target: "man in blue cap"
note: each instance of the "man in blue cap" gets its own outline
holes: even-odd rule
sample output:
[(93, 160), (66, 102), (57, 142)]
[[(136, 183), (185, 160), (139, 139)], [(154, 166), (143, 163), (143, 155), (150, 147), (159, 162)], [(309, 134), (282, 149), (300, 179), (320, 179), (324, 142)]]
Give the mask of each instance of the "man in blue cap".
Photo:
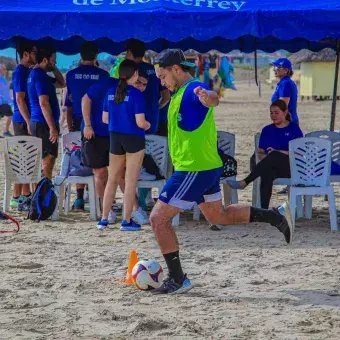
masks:
[(271, 101), (272, 103), (279, 99), (284, 100), (288, 106), (288, 110), (291, 116), (291, 121), (299, 125), (299, 121), (297, 113), (297, 108), (298, 92), (297, 87), (295, 83), (291, 78), (293, 74), (292, 65), (290, 61), (286, 58), (281, 58), (270, 64), (274, 67), (275, 76), (279, 79), (279, 81), (276, 88), (272, 96)]

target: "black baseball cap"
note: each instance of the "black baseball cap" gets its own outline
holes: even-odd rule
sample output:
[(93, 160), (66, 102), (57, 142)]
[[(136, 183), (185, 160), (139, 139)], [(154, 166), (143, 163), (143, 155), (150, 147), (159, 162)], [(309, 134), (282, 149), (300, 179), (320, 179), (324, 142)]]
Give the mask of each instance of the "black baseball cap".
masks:
[(182, 50), (178, 49), (166, 49), (159, 53), (155, 59), (154, 63), (155, 67), (166, 67), (176, 65), (182, 65), (187, 67), (192, 68), (196, 66), (195, 63), (190, 62), (186, 61), (186, 59)]

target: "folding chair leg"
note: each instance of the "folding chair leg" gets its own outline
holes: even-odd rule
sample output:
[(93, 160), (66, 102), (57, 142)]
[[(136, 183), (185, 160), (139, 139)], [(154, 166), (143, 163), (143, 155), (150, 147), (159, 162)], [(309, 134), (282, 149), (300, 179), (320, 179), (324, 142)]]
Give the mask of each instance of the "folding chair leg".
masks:
[(11, 182), (9, 181), (5, 181), (5, 189), (3, 203), (3, 211), (6, 212), (9, 210), (11, 197)]
[(296, 213), (296, 197), (295, 193), (290, 192), (292, 193), (290, 193), (289, 203), (291, 211), (292, 218), (294, 223), (295, 223)]
[(338, 231), (337, 216), (337, 214), (335, 202), (334, 191), (332, 187), (328, 195), (329, 210), (330, 214), (330, 218), (331, 230), (334, 231)]
[(224, 201), (224, 205), (225, 207), (229, 205), (230, 205), (231, 201), (231, 189), (228, 184), (222, 184), (223, 196)]
[(234, 189), (232, 189), (231, 192), (231, 204), (238, 204), (238, 191)]
[(88, 183), (89, 196), (90, 214), (90, 216), (91, 220), (96, 221), (97, 219), (96, 198), (95, 188), (94, 179)]
[(180, 222), (180, 214), (177, 214), (172, 220), (172, 226), (174, 227), (178, 227)]
[(60, 186), (56, 185), (55, 184), (54, 190), (57, 197), (57, 204), (53, 213), (50, 220), (55, 221), (58, 219), (60, 206), (60, 202), (64, 201), (63, 200), (60, 195), (61, 189), (60, 191)]
[(200, 210), (197, 204), (194, 205), (193, 220), (198, 221), (200, 220)]
[(306, 195), (304, 201), (305, 207), (304, 205), (305, 214), (305, 218), (307, 219), (311, 219), (312, 217), (312, 200), (313, 196), (311, 195)]
[(303, 208), (302, 197), (301, 195), (297, 195), (299, 196), (295, 196), (296, 204), (297, 214), (297, 218), (303, 218), (304, 216)]
[(66, 186), (65, 191), (66, 189), (66, 195), (64, 203), (64, 212), (66, 216), (69, 212), (70, 208), (70, 203), (71, 189), (71, 185), (69, 182)]

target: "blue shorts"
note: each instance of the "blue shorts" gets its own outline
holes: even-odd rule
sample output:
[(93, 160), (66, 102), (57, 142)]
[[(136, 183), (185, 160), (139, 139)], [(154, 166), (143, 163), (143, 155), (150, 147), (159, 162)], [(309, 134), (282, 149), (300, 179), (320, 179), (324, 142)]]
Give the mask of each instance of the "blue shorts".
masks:
[(192, 209), (195, 203), (198, 205), (205, 202), (211, 202), (220, 200), (222, 198), (220, 190), (220, 185), (219, 183), (223, 168), (222, 167), (217, 169), (195, 172), (175, 171), (171, 177), (167, 181), (159, 197), (161, 201), (177, 208), (188, 210)]

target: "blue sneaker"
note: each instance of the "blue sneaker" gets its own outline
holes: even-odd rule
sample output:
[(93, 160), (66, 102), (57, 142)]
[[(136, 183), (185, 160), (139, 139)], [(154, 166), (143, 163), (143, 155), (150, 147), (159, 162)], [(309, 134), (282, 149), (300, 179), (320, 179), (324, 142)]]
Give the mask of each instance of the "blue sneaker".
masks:
[(108, 220), (104, 219), (101, 219), (97, 224), (98, 231), (99, 230), (103, 230), (107, 228), (108, 226)]
[(84, 199), (78, 198), (74, 201), (74, 202), (72, 206), (72, 210), (79, 211), (84, 211), (84, 208), (85, 204)]
[(121, 226), (120, 230), (123, 231), (137, 231), (141, 230), (141, 226), (142, 225), (138, 224), (132, 220), (129, 221), (131, 222), (127, 222), (126, 220), (123, 220), (121, 224)]
[(190, 280), (188, 279), (186, 274), (185, 273), (182, 284), (175, 282), (173, 278), (168, 278), (164, 280), (162, 285), (158, 288), (151, 290), (152, 295), (153, 294), (181, 294), (186, 292), (193, 288), (193, 286)]

